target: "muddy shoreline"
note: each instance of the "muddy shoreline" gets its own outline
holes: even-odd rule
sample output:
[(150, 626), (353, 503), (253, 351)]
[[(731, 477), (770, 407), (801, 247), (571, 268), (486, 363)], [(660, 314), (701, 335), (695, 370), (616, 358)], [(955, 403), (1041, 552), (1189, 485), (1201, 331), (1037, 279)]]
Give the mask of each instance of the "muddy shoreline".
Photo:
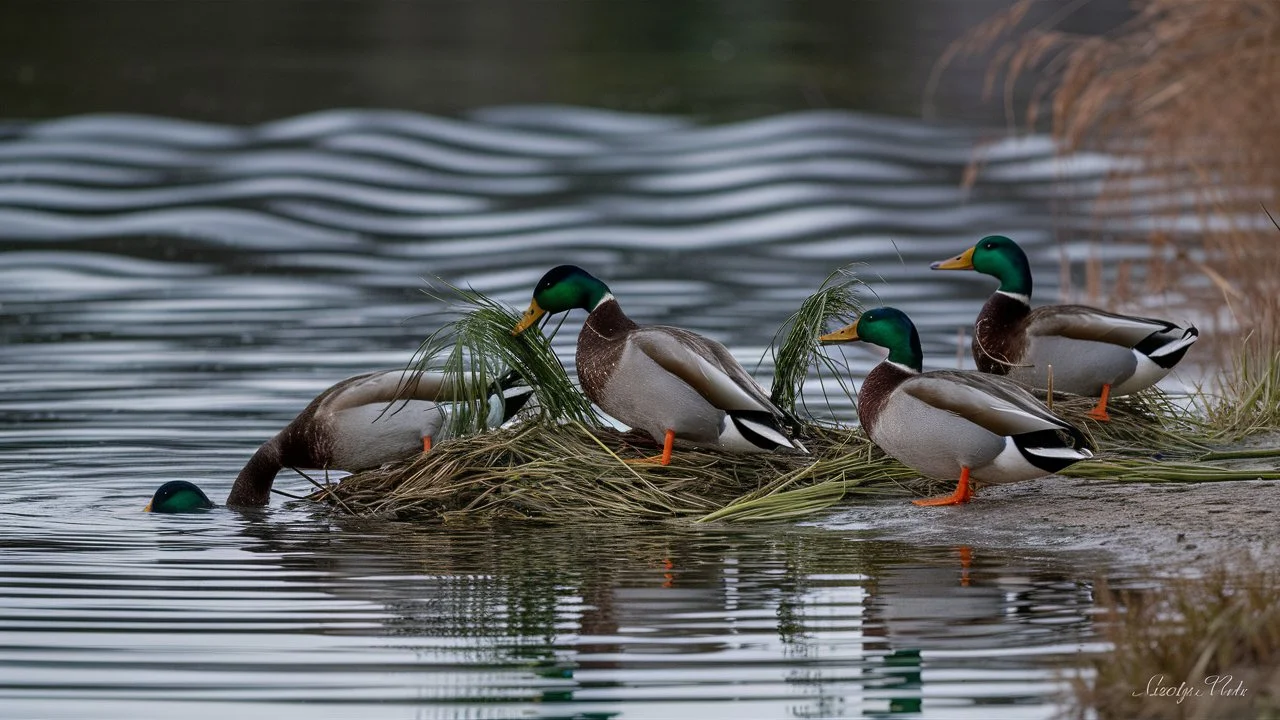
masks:
[(839, 511), (821, 524), (828, 528), (872, 531), (881, 536), (923, 544), (961, 544), (977, 548), (1032, 549), (1069, 553), (1105, 554), (1118, 564), (1148, 567), (1159, 574), (1280, 548), (1280, 480), (1187, 483), (1116, 482), (1077, 478), (1049, 477), (1038, 480), (981, 489), (971, 504), (949, 507), (918, 507), (900, 498), (862, 504)]

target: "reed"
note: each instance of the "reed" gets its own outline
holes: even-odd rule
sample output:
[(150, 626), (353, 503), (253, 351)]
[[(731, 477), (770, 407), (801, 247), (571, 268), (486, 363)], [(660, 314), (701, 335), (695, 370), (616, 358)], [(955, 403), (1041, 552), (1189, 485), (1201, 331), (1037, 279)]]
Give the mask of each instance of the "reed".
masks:
[[(1280, 256), (1273, 251), (1274, 231), (1264, 210), (1280, 197), (1280, 73), (1280, 5), (1271, 0), (1133, 0), (1134, 17), (1104, 36), (1080, 35), (1055, 29), (1065, 14), (1046, 19), (1033, 0), (1019, 0), (954, 44), (940, 61), (935, 78), (959, 54), (991, 54), (987, 93), (1003, 86), (1007, 113), (1014, 115), (1012, 91), (1024, 77), (1038, 79), (1024, 117), (1029, 128), (1049, 127), (1060, 154), (1102, 153), (1115, 159), (1093, 209), (1107, 235), (1145, 236), (1153, 250), (1142, 290), (1145, 296), (1165, 294), (1170, 301), (1193, 309), (1217, 326), (1212, 336), (1223, 338), (1261, 332), (1273, 342), (1280, 337)], [(1218, 347), (1224, 357), (1231, 355), (1229, 343)]]
[(847, 383), (842, 367), (819, 349), (816, 339), (830, 327), (850, 323), (863, 311), (856, 295), (863, 282), (856, 277), (854, 264), (838, 269), (826, 278), (817, 291), (808, 297), (795, 312), (786, 319), (773, 338), (775, 369), (772, 385), (771, 399), (777, 406), (790, 413), (795, 413), (802, 386), (811, 369), (815, 369), (821, 379), (825, 375), (832, 379), (852, 398), (853, 394)]

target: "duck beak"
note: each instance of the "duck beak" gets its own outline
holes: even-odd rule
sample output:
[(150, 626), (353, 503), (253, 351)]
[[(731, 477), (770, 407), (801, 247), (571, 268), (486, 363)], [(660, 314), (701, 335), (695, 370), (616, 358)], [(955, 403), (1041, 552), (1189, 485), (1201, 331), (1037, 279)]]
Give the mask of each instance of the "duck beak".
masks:
[(526, 310), (521, 320), (511, 332), (513, 336), (520, 334), (536, 323), (545, 313), (546, 311), (540, 307), (535, 299), (531, 301), (529, 308)]
[(968, 249), (959, 255), (949, 259), (935, 262), (930, 265), (931, 269), (938, 270), (972, 270), (974, 267), (972, 262), (975, 246)]
[(152, 505), (153, 503), (149, 501), (144, 509), (144, 512), (152, 512)]
[(853, 323), (833, 332), (820, 336), (819, 339), (822, 343), (837, 343), (858, 341), (860, 339), (857, 333), (857, 327), (858, 323), (856, 319)]

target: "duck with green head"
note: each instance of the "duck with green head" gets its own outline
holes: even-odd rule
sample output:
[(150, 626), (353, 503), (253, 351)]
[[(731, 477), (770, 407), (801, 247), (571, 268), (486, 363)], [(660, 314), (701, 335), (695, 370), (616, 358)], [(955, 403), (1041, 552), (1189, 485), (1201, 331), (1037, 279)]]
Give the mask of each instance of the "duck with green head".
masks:
[(644, 431), (663, 444), (662, 456), (647, 459), (669, 465), (674, 443), (742, 452), (782, 449), (804, 452), (803, 446), (782, 429), (788, 418), (721, 344), (684, 329), (666, 326), (640, 326), (627, 317), (606, 284), (577, 266), (563, 265), (548, 271), (536, 286), (530, 306), (512, 333), (520, 334), (544, 316), (580, 308), (590, 312), (578, 337), (576, 354), (577, 372), (584, 392), (603, 411), (628, 426)]
[(1076, 428), (1053, 414), (1020, 385), (995, 375), (946, 370), (923, 372), (920, 339), (913, 322), (898, 309), (883, 307), (863, 313), (854, 323), (819, 338), (824, 343), (865, 342), (889, 349), (889, 355), (868, 374), (858, 394), (858, 416), (868, 437), (891, 456), (927, 476), (943, 479), (958, 478), (957, 490), (949, 496), (915, 501), (917, 505), (948, 505), (969, 502), (976, 484), (1002, 484), (1030, 479), (1057, 472), (1078, 461), (1092, 457), (1086, 437)]
[(158, 488), (152, 499), (145, 508), (144, 512), (165, 513), (181, 513), (198, 512), (214, 508), (215, 506), (198, 486), (188, 481), (170, 481)]
[(1107, 404), (1110, 397), (1130, 394), (1156, 384), (1181, 360), (1199, 336), (1195, 326), (1182, 327), (1163, 320), (1116, 314), (1081, 305), (1050, 305), (1031, 309), (1032, 276), (1025, 252), (1009, 237), (995, 235), (986, 237), (960, 255), (931, 265), (936, 270), (974, 270), (997, 278), (1001, 285), (985, 304), (975, 322), (972, 351), (976, 365), (982, 372), (1004, 375), (1038, 389), (1048, 389), (1052, 377), (1052, 389), (1100, 399), (1088, 416), (1100, 421), (1108, 421)]

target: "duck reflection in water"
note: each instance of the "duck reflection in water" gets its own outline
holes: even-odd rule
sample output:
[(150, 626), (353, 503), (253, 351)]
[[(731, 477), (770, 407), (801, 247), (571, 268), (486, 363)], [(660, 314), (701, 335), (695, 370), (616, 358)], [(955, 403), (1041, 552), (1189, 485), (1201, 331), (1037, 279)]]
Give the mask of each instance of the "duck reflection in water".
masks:
[(853, 706), (872, 716), (911, 712), (934, 697), (963, 697), (974, 692), (961, 681), (985, 678), (978, 702), (1039, 701), (1044, 687), (1026, 687), (1028, 675), (1052, 679), (1033, 654), (1005, 655), (1003, 647), (1077, 642), (1087, 626), (1088, 587), (1070, 579), (1081, 574), (1057, 560), (1022, 559), (995, 552), (850, 538), (848, 533), (815, 528), (689, 528), (636, 524), (560, 523), (552, 526), (494, 522), (456, 529), (387, 520), (371, 532), (366, 522), (338, 517), (329, 533), (299, 537), (295, 526), (244, 520), (243, 531), (258, 540), (245, 545), (281, 564), (312, 593), (319, 572), (327, 594), (385, 608), (378, 621), (385, 633), (431, 649), (422, 692), (431, 698), (443, 691), (434, 677), (443, 672), (473, 700), (482, 687), (521, 688), (519, 698), (493, 696), (492, 700), (537, 702), (541, 716), (566, 716), (638, 697), (687, 697), (689, 682), (704, 682), (707, 699), (761, 673), (777, 675), (743, 703), (743, 716), (817, 715), (847, 713)]

